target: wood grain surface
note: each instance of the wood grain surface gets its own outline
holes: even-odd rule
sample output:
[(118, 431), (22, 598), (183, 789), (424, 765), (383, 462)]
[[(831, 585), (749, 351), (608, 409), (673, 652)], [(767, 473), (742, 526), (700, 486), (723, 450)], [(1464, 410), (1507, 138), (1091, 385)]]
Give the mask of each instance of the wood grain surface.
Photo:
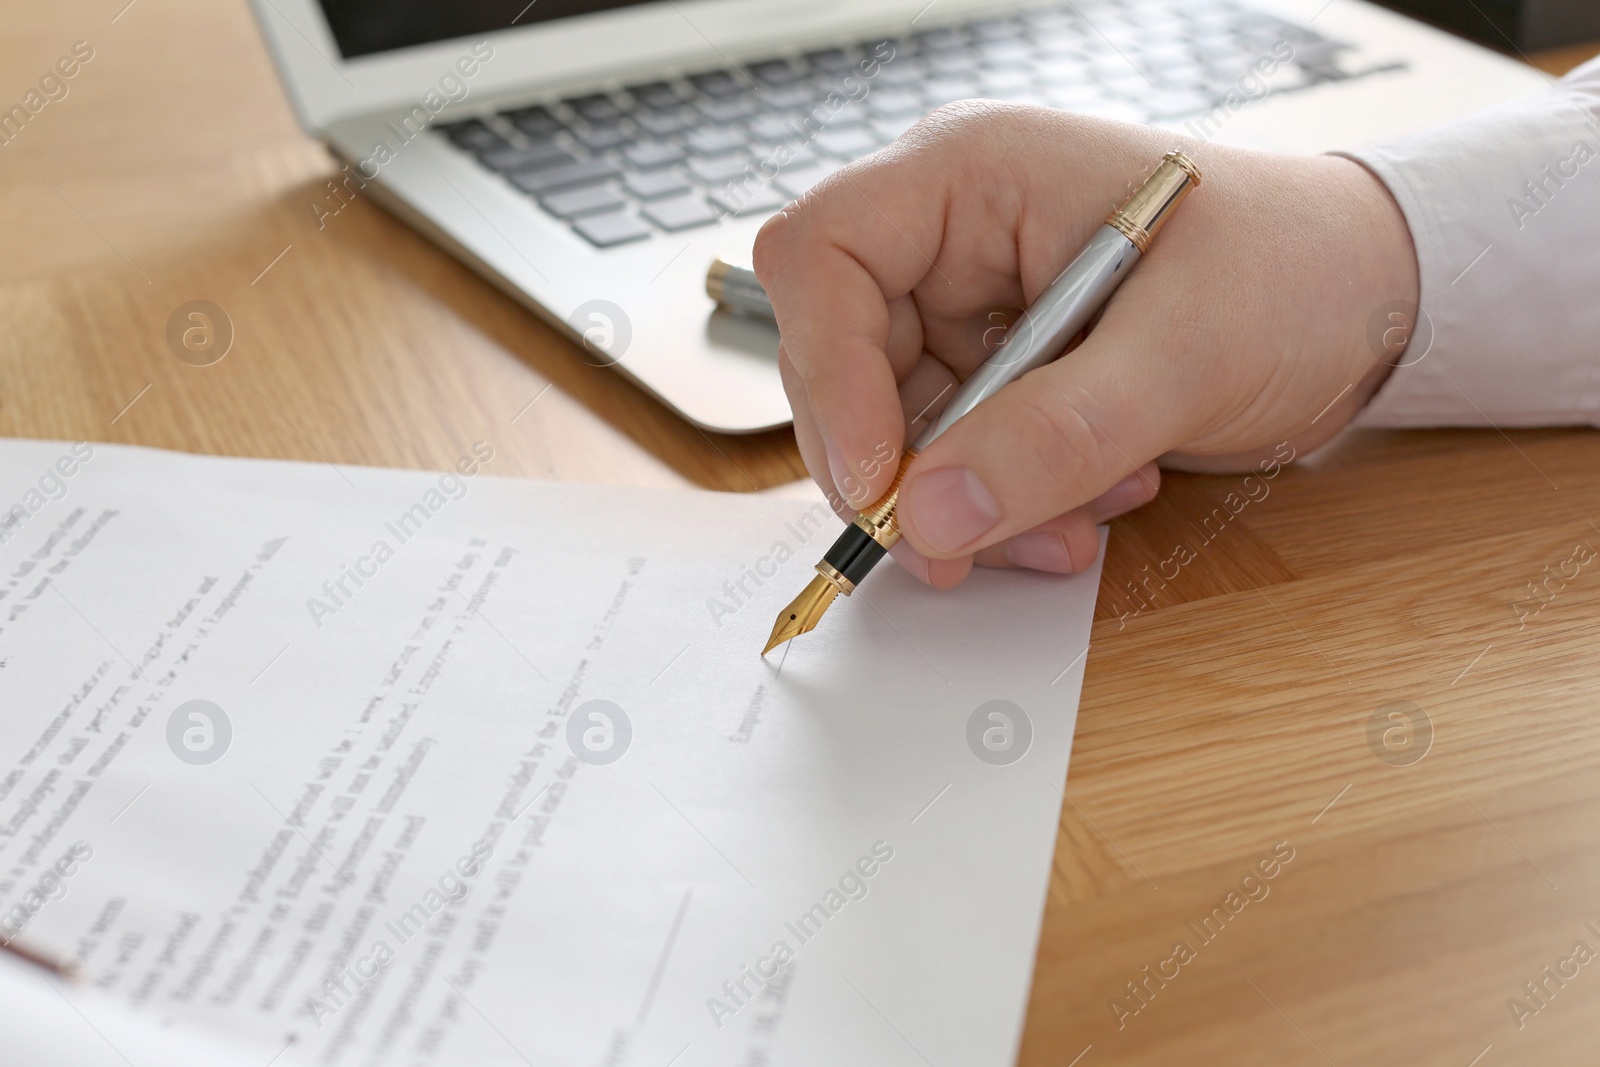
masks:
[[(1157, 503), (1113, 525), (1021, 1061), (1029, 1067), (1111, 1064), (1572, 1064), (1600, 1062), (1600, 964), (1557, 982), (1543, 978), (1582, 941), (1599, 952), (1600, 826), (1600, 567), (1569, 564), (1580, 544), (1600, 552), (1600, 435), (1582, 431), (1360, 433), (1281, 473), (1239, 513), (1205, 524), (1239, 480), (1170, 474)], [(805, 474), (788, 432), (728, 438), (698, 432), (611, 372), (586, 365), (563, 339), (372, 203), (360, 199), (319, 230), (309, 206), (335, 167), (295, 125), (254, 25), (240, 0), (77, 0), (9, 5), (0, 17), (0, 97), (17, 98), (80, 39), (95, 49), (63, 99), (49, 103), (0, 153), (6, 253), (0, 261), (0, 435), (105, 440), (211, 453), (445, 469), (478, 437), (495, 443), (494, 474), (737, 491), (780, 488)], [(236, 333), (232, 352), (209, 368), (176, 361), (164, 340), (172, 309), (198, 298), (224, 307)], [(1538, 58), (1556, 72), (1595, 52), (1582, 48)], [(1540, 1008), (1516, 1020), (1507, 1003), (1513, 996)], [(1542, 1006), (1524, 992), (1524, 981), (1546, 982)], [(1180, 543), (1194, 559), (1169, 564)]]

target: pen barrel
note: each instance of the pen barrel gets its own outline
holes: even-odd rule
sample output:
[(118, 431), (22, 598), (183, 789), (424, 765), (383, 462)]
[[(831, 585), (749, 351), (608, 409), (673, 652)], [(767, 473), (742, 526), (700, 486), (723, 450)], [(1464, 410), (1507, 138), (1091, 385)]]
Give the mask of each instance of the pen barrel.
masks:
[(965, 380), (938, 416), (914, 439), (913, 450), (921, 451), (973, 408), (1028, 372), (1055, 360), (1074, 336), (1081, 332), (1140, 258), (1139, 248), (1120, 230), (1108, 224), (1098, 229), (1087, 245), (1006, 332), (997, 350)]
[(1153, 239), (1188, 193), (1200, 184), (1201, 172), (1186, 155), (1175, 151), (1167, 154), (1149, 177), (1091, 238), (1088, 244), (1007, 330), (998, 348), (957, 390), (947, 405), (913, 442), (912, 451), (921, 451), (977, 405), (1027, 373), (1053, 361), (1087, 325), (1150, 246)]

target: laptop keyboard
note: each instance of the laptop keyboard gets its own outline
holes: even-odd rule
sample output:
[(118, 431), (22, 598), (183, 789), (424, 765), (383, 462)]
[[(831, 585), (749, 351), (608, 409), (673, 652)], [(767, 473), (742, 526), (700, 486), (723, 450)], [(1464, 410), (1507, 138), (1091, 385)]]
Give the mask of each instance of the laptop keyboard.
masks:
[(1338, 60), (1346, 47), (1309, 29), (1227, 0), (1080, 0), (857, 44), (785, 56), (521, 107), (439, 126), (438, 133), (601, 249), (715, 224), (727, 217), (768, 216), (847, 163), (888, 144), (931, 110), (951, 101), (979, 97), (1037, 104), (1132, 122), (1189, 121), (1195, 136), (1208, 137), (1233, 114), (1224, 105), (1262, 92), (1252, 71), (1259, 60), (1275, 61), (1274, 94), (1374, 73), (1342, 70)]

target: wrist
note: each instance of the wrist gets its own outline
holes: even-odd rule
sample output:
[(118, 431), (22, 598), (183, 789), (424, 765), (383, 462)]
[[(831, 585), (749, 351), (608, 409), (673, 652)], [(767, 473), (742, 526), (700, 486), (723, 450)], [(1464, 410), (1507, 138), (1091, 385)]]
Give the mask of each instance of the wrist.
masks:
[(1363, 251), (1367, 296), (1373, 306), (1364, 332), (1366, 353), (1371, 362), (1352, 392), (1352, 417), (1376, 394), (1397, 367), (1406, 363), (1420, 313), (1420, 273), (1415, 243), (1403, 211), (1385, 184), (1365, 166), (1343, 156), (1326, 157), (1336, 168), (1345, 187), (1352, 211), (1350, 231), (1353, 245)]

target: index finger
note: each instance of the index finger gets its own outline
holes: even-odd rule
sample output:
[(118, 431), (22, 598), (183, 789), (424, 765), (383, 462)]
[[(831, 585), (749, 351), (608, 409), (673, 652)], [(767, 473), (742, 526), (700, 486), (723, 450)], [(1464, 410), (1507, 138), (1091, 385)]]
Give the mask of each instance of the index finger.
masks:
[(871, 158), (837, 173), (766, 223), (757, 239), (753, 258), (757, 275), (772, 300), (786, 354), (804, 386), (807, 407), (823, 442), (835, 488), (856, 508), (882, 495), (893, 478), (896, 462), (883, 460), (887, 450), (897, 462), (903, 443), (904, 420), (890, 357), (890, 303), (907, 295), (931, 272), (942, 239), (946, 186), (941, 179), (906, 181), (906, 171), (892, 164), (898, 145), (886, 158)]

